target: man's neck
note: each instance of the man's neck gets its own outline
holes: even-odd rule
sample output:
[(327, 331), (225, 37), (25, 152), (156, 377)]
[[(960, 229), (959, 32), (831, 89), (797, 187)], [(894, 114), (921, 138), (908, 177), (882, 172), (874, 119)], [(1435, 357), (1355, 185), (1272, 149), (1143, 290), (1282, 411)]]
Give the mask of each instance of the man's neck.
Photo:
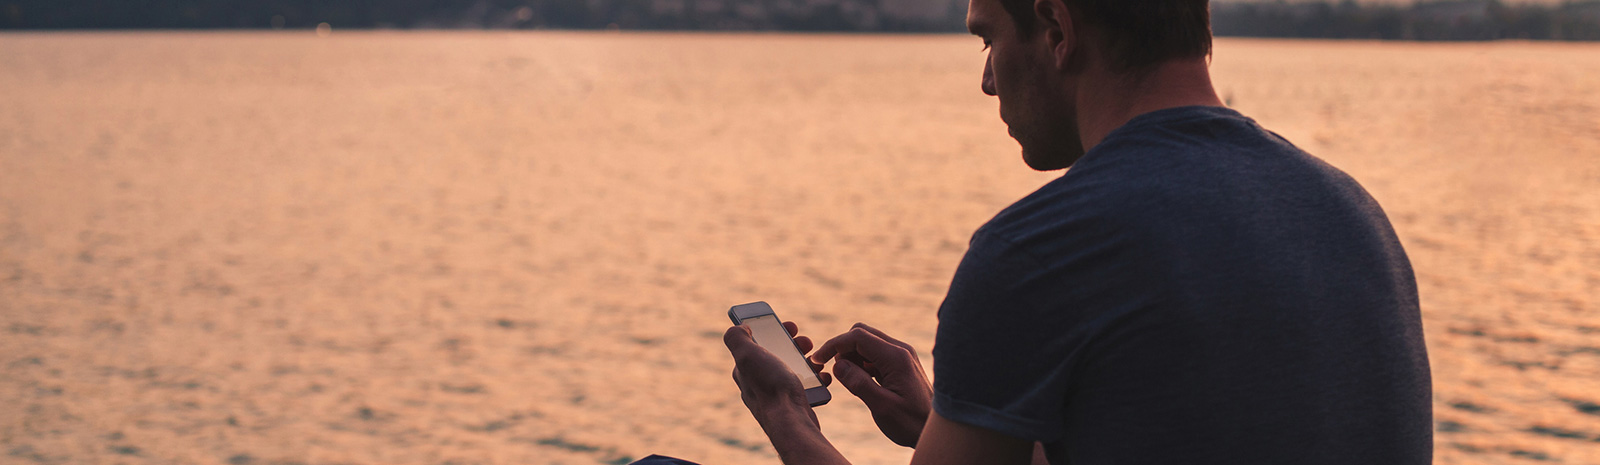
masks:
[(1187, 106), (1223, 106), (1212, 85), (1207, 64), (1204, 59), (1165, 62), (1135, 81), (1127, 76), (1098, 71), (1085, 75), (1077, 94), (1078, 129), (1086, 152), (1097, 145), (1111, 132), (1139, 115), (1163, 109)]

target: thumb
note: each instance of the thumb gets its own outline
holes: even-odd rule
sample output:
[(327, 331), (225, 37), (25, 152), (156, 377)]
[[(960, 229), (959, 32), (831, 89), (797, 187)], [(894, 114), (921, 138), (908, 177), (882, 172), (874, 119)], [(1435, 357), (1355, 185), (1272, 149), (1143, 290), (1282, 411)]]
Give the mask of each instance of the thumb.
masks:
[(862, 400), (870, 406), (893, 397), (894, 394), (878, 384), (864, 369), (847, 360), (841, 358), (836, 360), (833, 371), (835, 378), (851, 393)]
[(750, 363), (752, 357), (756, 356), (764, 350), (755, 342), (746, 328), (742, 326), (732, 326), (724, 333), (724, 342), (734, 359), (736, 365), (744, 365)]
[(723, 340), (728, 349), (737, 352), (745, 347), (754, 343), (749, 331), (746, 327), (737, 325), (731, 327), (725, 332)]

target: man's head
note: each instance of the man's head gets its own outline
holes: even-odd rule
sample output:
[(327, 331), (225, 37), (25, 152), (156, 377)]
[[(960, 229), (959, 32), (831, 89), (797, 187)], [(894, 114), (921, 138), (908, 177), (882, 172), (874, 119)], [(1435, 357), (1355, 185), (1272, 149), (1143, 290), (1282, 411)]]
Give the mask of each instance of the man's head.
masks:
[(982, 81), (983, 92), (999, 97), (1002, 119), (1008, 124), (1012, 136), (1022, 145), (1024, 161), (1038, 171), (1067, 168), (1085, 153), (1078, 129), (1077, 97), (1080, 92), (1096, 92), (1096, 88), (1084, 88), (1087, 74), (1135, 83), (1156, 66), (1176, 60), (1205, 59), (1211, 48), (1208, 0), (970, 0), (967, 22), (970, 31), (984, 39), (989, 54)]

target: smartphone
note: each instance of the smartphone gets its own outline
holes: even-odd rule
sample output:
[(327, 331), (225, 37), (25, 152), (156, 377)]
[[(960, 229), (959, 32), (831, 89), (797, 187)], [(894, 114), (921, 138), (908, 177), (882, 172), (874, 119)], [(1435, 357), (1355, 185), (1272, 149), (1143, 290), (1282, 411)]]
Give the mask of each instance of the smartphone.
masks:
[(789, 334), (770, 306), (764, 302), (755, 302), (732, 307), (727, 314), (735, 325), (744, 325), (750, 329), (755, 342), (781, 359), (800, 380), (810, 405), (814, 407), (825, 404), (831, 400), (831, 395), (807, 362), (793, 341), (793, 335)]

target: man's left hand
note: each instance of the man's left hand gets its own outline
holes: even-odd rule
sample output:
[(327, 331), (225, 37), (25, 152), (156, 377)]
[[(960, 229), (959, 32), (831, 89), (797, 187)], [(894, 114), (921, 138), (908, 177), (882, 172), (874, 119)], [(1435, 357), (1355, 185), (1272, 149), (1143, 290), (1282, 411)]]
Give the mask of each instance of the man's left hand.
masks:
[[(808, 421), (807, 427), (821, 431), (816, 415), (807, 401), (805, 391), (798, 378), (781, 360), (754, 341), (748, 328), (742, 325), (729, 328), (724, 335), (724, 341), (735, 361), (732, 377), (741, 390), (742, 400), (755, 418), (765, 430), (772, 431), (774, 426), (771, 422), (791, 422)], [(799, 336), (793, 339), (802, 355), (809, 353), (814, 345), (808, 337)], [(798, 334), (798, 328), (794, 322), (783, 322), (784, 327), (791, 334)], [(818, 373), (819, 378), (825, 386), (831, 383), (831, 376), (826, 373)], [(812, 365), (813, 372), (820, 370), (820, 365)]]

